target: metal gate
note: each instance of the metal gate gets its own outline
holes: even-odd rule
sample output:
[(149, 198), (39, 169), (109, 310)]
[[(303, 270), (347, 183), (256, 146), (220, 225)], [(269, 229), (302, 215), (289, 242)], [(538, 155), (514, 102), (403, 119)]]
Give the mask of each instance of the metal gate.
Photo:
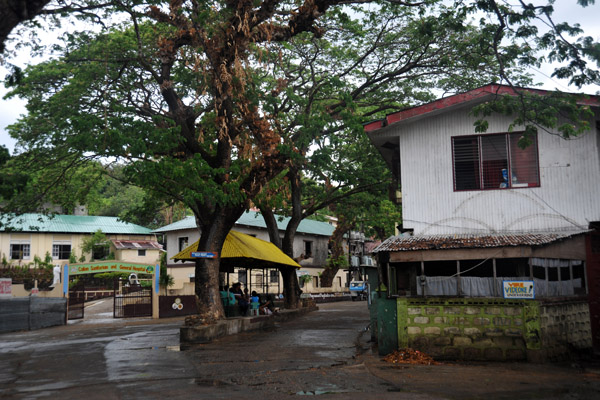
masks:
[(117, 280), (114, 287), (115, 292), (114, 297), (114, 318), (147, 317), (152, 315), (152, 289), (135, 284), (122, 280)]
[(85, 285), (83, 280), (79, 280), (76, 284), (69, 288), (68, 307), (68, 312), (67, 319), (69, 320), (80, 319), (84, 318), (85, 289)]

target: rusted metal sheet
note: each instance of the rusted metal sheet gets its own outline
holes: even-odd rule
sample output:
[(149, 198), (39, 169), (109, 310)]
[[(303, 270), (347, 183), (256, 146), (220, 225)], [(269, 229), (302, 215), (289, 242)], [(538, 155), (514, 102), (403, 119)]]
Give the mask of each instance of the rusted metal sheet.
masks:
[(374, 252), (384, 252), (407, 251), (482, 248), (512, 247), (525, 246), (543, 246), (585, 233), (586, 231), (577, 231), (579, 232), (559, 233), (533, 233), (527, 234), (469, 235), (465, 234), (445, 235), (430, 235), (408, 236), (401, 236), (389, 238), (374, 250)]

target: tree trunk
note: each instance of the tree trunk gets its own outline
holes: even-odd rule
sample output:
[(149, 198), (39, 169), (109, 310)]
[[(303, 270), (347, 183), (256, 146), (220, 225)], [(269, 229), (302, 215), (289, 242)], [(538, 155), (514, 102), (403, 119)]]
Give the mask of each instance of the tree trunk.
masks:
[(195, 289), (198, 312), (201, 317), (210, 321), (225, 318), (224, 309), (220, 298), (219, 287), (219, 279), (220, 257), (225, 239), (227, 235), (245, 209), (242, 205), (237, 207), (230, 207), (221, 209), (216, 212), (203, 224), (198, 216), (196, 216), (197, 225), (200, 230), (200, 239), (197, 251), (216, 252), (220, 256), (214, 259), (202, 258), (195, 259)]
[[(291, 258), (294, 258), (293, 249), (293, 245), (296, 232), (299, 225), (302, 220), (302, 213), (300, 179), (297, 169), (293, 168), (288, 174), (291, 183), (292, 201), (292, 215), (288, 223), (283, 240), (279, 236), (279, 232), (276, 219), (272, 210), (264, 207), (260, 208), (266, 223), (270, 241), (281, 249), (287, 255)], [(297, 308), (299, 303), (301, 292), (296, 271), (296, 267), (284, 267), (279, 268), (283, 278), (284, 294), (285, 308)]]
[(0, 54), (4, 49), (4, 42), (12, 30), (14, 28), (20, 23), (32, 19), (40, 13), (44, 6), (50, 2), (50, 0), (2, 0), (0, 3), (0, 15), (2, 15), (2, 22), (0, 25)]
[(340, 266), (345, 266), (345, 255), (343, 247), (344, 234), (350, 231), (351, 225), (341, 216), (330, 240), (331, 255), (330, 256), (327, 264), (321, 276), (321, 283), (323, 287), (331, 287), (335, 276), (339, 270)]
[(269, 207), (259, 206), (260, 211), (265, 221), (270, 241), (276, 246), (280, 249), (282, 249), (282, 243), (281, 239), (279, 235), (279, 230), (275, 216), (274, 212)]

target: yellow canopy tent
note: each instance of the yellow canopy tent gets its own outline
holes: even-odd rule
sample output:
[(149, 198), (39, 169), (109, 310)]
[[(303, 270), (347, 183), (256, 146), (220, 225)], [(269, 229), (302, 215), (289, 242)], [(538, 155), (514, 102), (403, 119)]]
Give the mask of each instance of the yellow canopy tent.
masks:
[[(292, 266), (300, 269), (300, 265), (284, 253), (272, 243), (238, 232), (231, 230), (227, 236), (220, 255), (221, 265), (221, 271), (226, 272), (232, 271), (233, 267), (248, 268), (275, 268), (279, 266)], [(192, 261), (196, 259), (190, 253), (198, 251), (199, 239), (198, 240), (171, 258), (176, 261)]]

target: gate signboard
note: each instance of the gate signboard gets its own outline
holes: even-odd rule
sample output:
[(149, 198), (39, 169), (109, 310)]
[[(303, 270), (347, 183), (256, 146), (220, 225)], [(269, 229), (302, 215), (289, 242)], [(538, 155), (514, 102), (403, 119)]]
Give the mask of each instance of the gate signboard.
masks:
[(113, 272), (120, 272), (142, 274), (155, 274), (156, 267), (152, 265), (141, 264), (116, 261), (102, 261), (104, 262), (99, 262), (76, 264), (70, 264), (68, 272), (69, 275), (77, 275), (94, 273)]
[[(87, 274), (92, 274), (110, 272), (118, 272), (138, 275), (143, 274), (153, 275), (152, 283), (155, 287), (154, 294), (151, 288), (144, 288), (139, 285), (128, 280), (123, 283), (119, 284), (115, 287), (115, 294), (114, 317), (152, 316), (158, 319), (158, 306), (159, 274), (160, 270), (159, 265), (152, 265), (113, 260), (87, 263), (79, 263), (64, 266), (63, 283), (63, 291), (71, 297), (78, 298), (76, 291), (69, 290), (69, 277)], [(76, 304), (69, 300), (69, 307), (72, 308)], [(156, 301), (153, 300), (153, 296), (156, 296)]]

